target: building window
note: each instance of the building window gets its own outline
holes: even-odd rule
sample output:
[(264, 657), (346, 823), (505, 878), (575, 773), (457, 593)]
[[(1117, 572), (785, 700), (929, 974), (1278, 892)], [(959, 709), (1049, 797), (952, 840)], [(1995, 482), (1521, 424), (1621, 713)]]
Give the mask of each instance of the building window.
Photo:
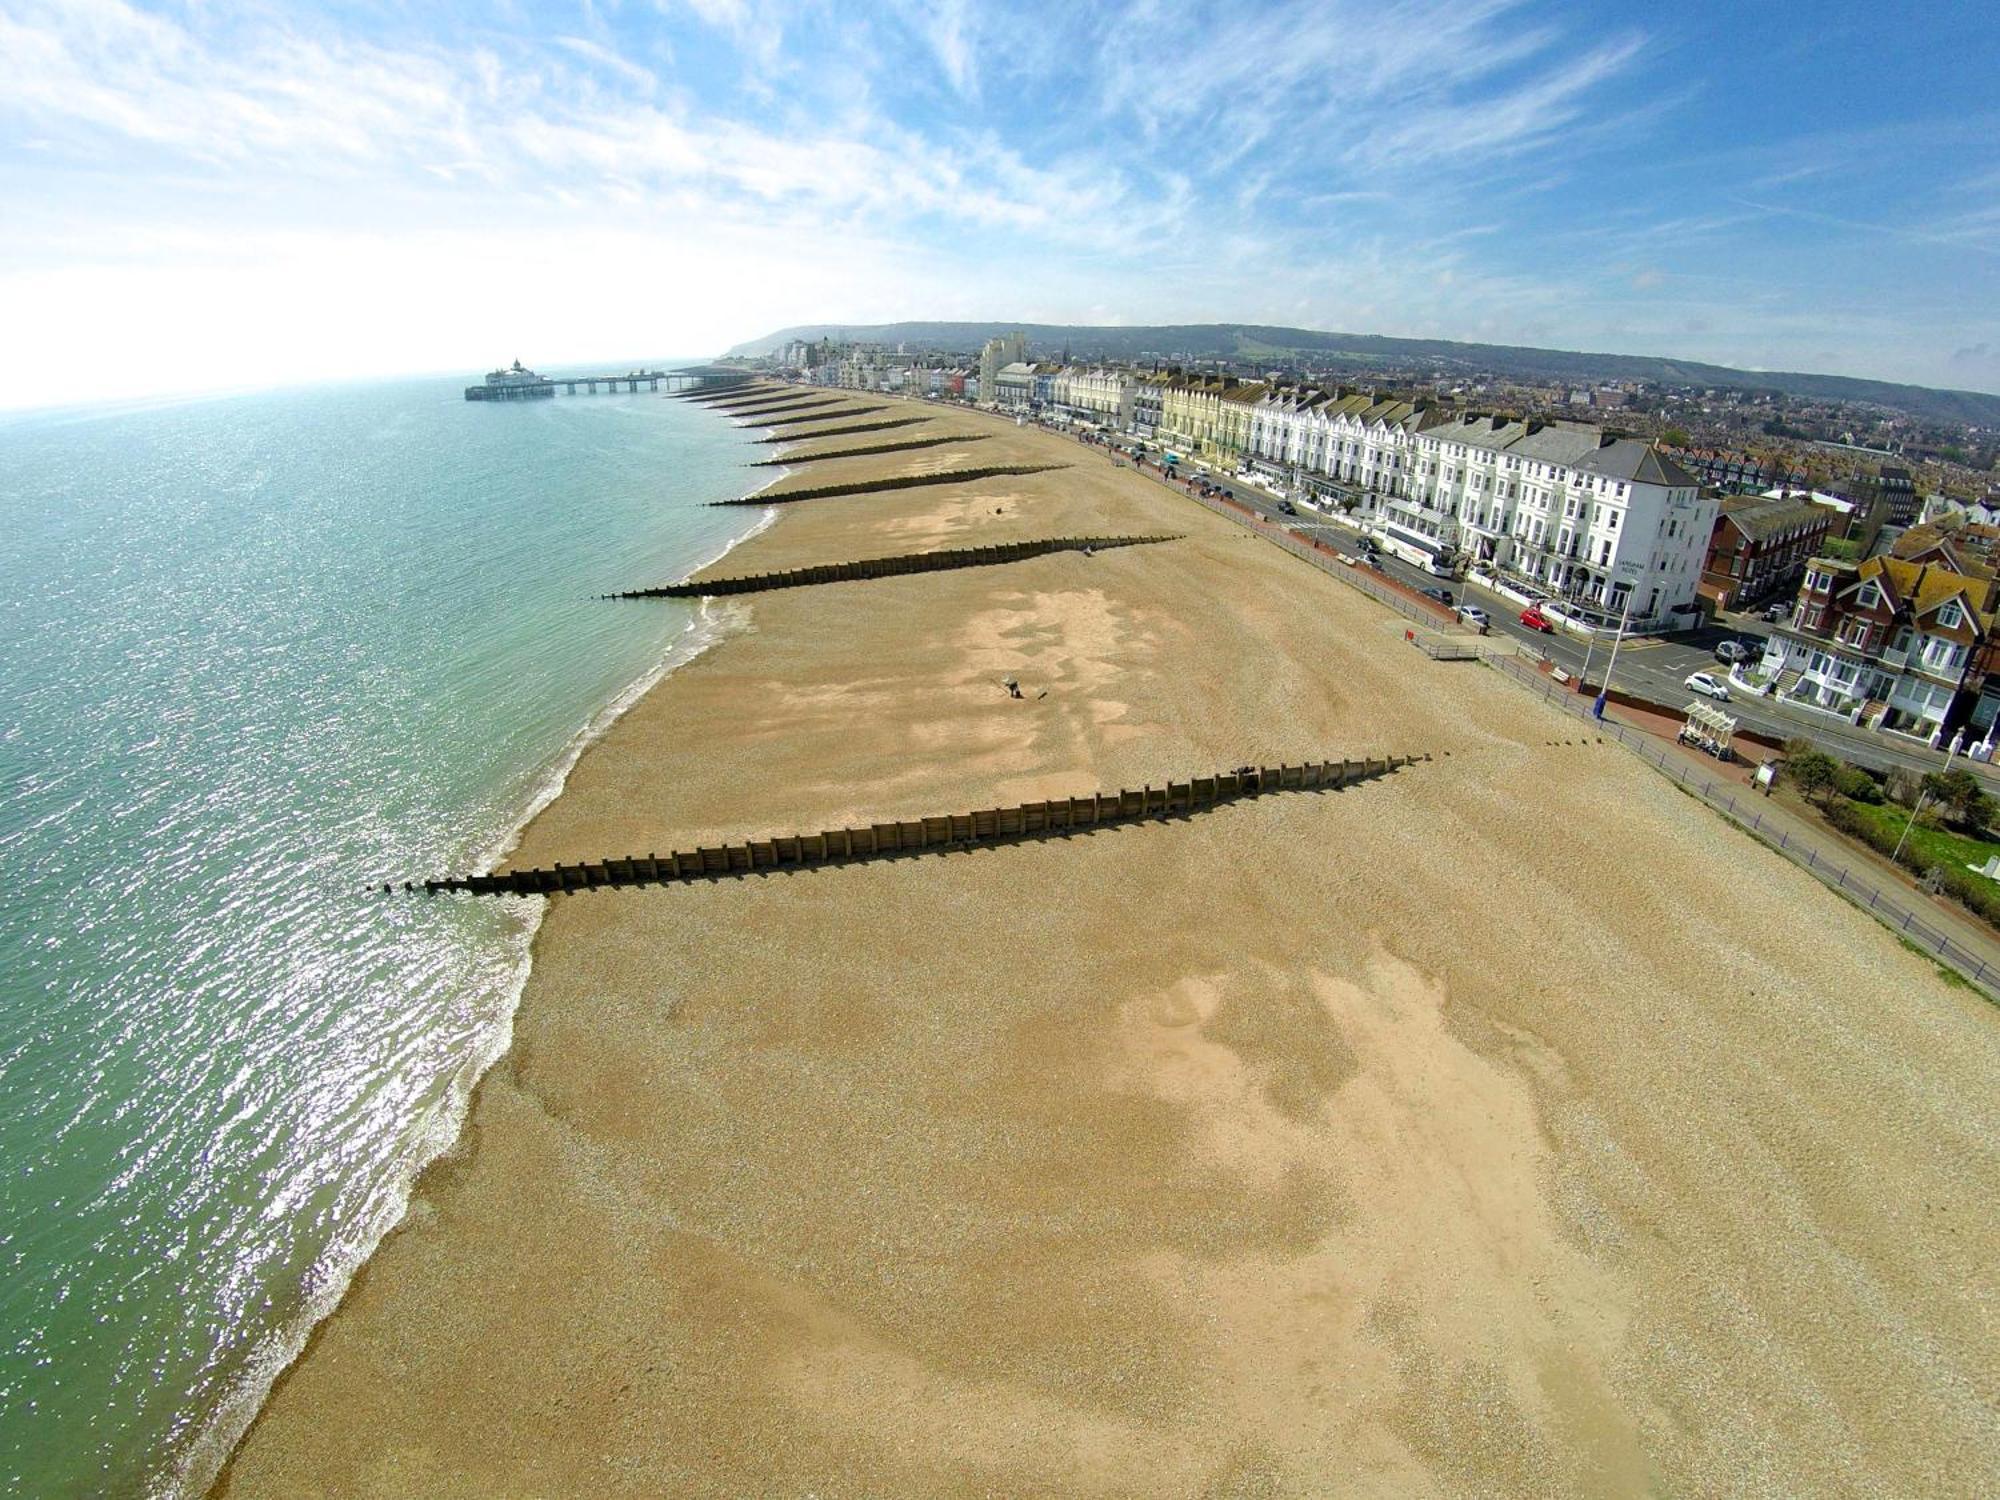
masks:
[(1941, 628), (1955, 628), (1961, 625), (1963, 616), (1959, 606), (1954, 600), (1946, 603), (1938, 612), (1937, 623)]
[(1925, 664), (1935, 670), (1945, 672), (1956, 670), (1964, 659), (1965, 648), (1946, 640), (1934, 638), (1927, 640), (1922, 654)]

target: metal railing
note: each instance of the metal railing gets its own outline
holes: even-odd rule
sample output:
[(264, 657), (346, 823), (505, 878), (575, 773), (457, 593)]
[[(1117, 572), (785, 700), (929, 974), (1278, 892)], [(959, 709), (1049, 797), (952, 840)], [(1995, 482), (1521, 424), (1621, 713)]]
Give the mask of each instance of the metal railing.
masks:
[(1224, 501), (1189, 490), (1179, 493), (1214, 512), (1251, 529), (1291, 553), (1408, 618), (1430, 626), (1453, 623), (1456, 613), (1443, 605), (1406, 594), (1399, 586), (1368, 575), (1365, 571), (1340, 562), (1338, 555), (1299, 539), (1284, 528), (1264, 522), (1251, 513)]
[(1596, 722), (1587, 701), (1558, 689), (1538, 672), (1512, 658), (1488, 658), (1488, 664), (1562, 711), (1597, 724), (1598, 730), (1775, 850), (1969, 981), (1990, 999), (2000, 1000), (2000, 970), (1946, 935), (1881, 888), (1856, 875), (1854, 864), (1843, 865), (1822, 855), (1760, 807), (1761, 799), (1734, 784), (1705, 777), (1698, 767), (1681, 763), (1642, 732), (1605, 720)]
[[(1953, 940), (1878, 887), (1855, 876), (1853, 866), (1840, 866), (1775, 824), (1747, 793), (1739, 798), (1736, 786), (1700, 776), (1695, 767), (1679, 764), (1641, 732), (1594, 718), (1588, 702), (1559, 689), (1529, 661), (1495, 654), (1484, 658), (1487, 664), (1565, 713), (1595, 722), (1604, 733), (1711, 807), (1873, 916), (1916, 947), (1936, 957), (1989, 998), (2000, 1002), (2000, 970)], [(1419, 602), (1357, 569), (1238, 508), (1190, 490), (1180, 490), (1186, 497), (1248, 528), (1408, 618), (1435, 624), (1447, 611), (1426, 601)]]

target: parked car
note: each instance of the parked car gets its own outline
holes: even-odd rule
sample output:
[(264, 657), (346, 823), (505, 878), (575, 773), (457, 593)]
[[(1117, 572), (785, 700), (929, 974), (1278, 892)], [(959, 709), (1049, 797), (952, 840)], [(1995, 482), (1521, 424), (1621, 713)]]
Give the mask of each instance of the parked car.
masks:
[(1539, 604), (1530, 604), (1520, 612), (1519, 620), (1522, 625), (1540, 632), (1554, 634), (1556, 627), (1547, 616)]
[(1709, 672), (1696, 672), (1685, 678), (1684, 685), (1698, 693), (1723, 701), (1729, 701), (1730, 695), (1726, 686)]
[(1461, 604), (1457, 610), (1458, 616), (1467, 624), (1483, 631), (1487, 628), (1490, 622), (1487, 612), (1479, 606), (1468, 604)]
[(1455, 600), (1451, 591), (1435, 587), (1420, 590), (1424, 596), (1444, 605), (1451, 606)]
[(1773, 623), (1783, 620), (1790, 612), (1790, 605), (1783, 602), (1773, 602), (1765, 607), (1761, 614), (1761, 618), (1768, 623)]
[(1281, 500), (1276, 507), (1279, 513), (1289, 516), (1295, 516), (1297, 512), (1290, 500)]
[(1740, 640), (1726, 640), (1719, 643), (1714, 649), (1714, 655), (1718, 661), (1732, 665), (1753, 659), (1759, 652), (1750, 645)]

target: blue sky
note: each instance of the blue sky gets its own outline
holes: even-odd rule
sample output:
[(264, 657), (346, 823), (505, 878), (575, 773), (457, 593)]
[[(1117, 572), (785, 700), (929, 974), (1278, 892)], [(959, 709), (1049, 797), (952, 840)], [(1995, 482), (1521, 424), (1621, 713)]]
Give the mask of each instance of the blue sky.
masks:
[(373, 374), (709, 352), (789, 323), (939, 317), (1083, 322), (1242, 321), (1649, 353), (2000, 391), (2000, 15), (1991, 4), (1516, 4), (1501, 0), (1338, 0), (1277, 4), (681, 0), (573, 5), (129, 5), (120, 0), (0, 0), (0, 328), (8, 332), (0, 405)]

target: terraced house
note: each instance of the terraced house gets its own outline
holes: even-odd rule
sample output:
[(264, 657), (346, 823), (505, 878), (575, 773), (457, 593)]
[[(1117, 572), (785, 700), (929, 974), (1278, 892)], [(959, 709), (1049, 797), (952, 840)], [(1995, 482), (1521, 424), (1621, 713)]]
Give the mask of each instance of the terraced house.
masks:
[(1461, 551), (1467, 563), (1526, 593), (1570, 600), (1585, 619), (1616, 620), (1629, 606), (1634, 627), (1667, 625), (1692, 608), (1716, 513), (1697, 480), (1646, 442), (1607, 435), (1595, 426), (1575, 422), (1529, 423), (1489, 415), (1451, 414), (1363, 394), (1286, 389), (1266, 396), (1251, 431), (1252, 461), (1281, 476), (1296, 473), (1304, 490)]
[(1783, 497), (1731, 496), (1721, 501), (1699, 589), (1722, 609), (1741, 607), (1795, 587), (1809, 559), (1818, 553), (1837, 513), (1802, 496)]
[(1234, 376), (1214, 377), (1183, 377), (1170, 380), (1164, 389), (1162, 415), (1159, 431), (1161, 439), (1178, 443), (1189, 454), (1219, 465), (1240, 461), (1250, 442), (1253, 408), (1267, 390), (1261, 382), (1242, 382)]
[(1059, 373), (1054, 382), (1054, 405), (1058, 413), (1075, 420), (1095, 423), (1123, 430), (1134, 425), (1137, 378), (1131, 372), (1111, 367), (1086, 368), (1068, 367)]
[(1992, 726), (1994, 705), (1981, 694), (1994, 631), (1995, 580), (1988, 572), (1964, 571), (1941, 560), (1888, 555), (1851, 563), (1819, 556), (1810, 560), (1792, 618), (1772, 631), (1759, 668), (1776, 696), (1831, 710), (1858, 722), (1935, 741), (1966, 726), (1976, 735)]
[(1405, 493), (1407, 443), (1412, 434), (1441, 417), (1412, 403), (1363, 393), (1289, 388), (1266, 393), (1252, 414), (1247, 450), (1252, 463), (1278, 476), (1296, 475), (1306, 491), (1371, 516), (1382, 501)]
[(1666, 626), (1692, 609), (1717, 510), (1694, 477), (1646, 441), (1609, 434), (1589, 424), (1520, 422), (1498, 417), (1464, 416), (1415, 434), (1410, 496), (1464, 525), (1469, 564), (1525, 591), (1570, 600), (1602, 623), (1629, 611), (1634, 627)]

